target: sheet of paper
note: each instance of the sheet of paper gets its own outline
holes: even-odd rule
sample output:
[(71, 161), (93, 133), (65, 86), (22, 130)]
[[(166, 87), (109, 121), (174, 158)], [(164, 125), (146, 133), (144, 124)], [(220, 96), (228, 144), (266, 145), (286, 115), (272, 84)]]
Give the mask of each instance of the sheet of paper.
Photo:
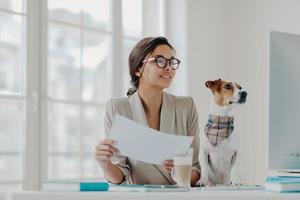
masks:
[(153, 164), (162, 165), (163, 161), (167, 159), (173, 159), (178, 151), (178, 150), (183, 149), (188, 149), (192, 143), (193, 137), (189, 136), (179, 136), (160, 132), (140, 124), (136, 122), (121, 116), (116, 115), (113, 121), (112, 127), (109, 133), (109, 138), (117, 141), (116, 148), (118, 148), (121, 154), (130, 158)]

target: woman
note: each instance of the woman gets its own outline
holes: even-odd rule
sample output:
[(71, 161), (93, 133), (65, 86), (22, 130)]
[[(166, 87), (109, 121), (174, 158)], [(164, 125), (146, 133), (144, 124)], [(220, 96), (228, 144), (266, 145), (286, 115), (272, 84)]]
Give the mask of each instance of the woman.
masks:
[[(177, 135), (194, 136), (192, 145), (194, 152), (193, 166), (191, 180), (191, 185), (195, 185), (200, 176), (200, 168), (198, 160), (199, 148), (199, 138), (198, 117), (196, 108), (191, 97), (179, 97), (168, 94), (162, 90), (169, 87), (181, 61), (176, 58), (174, 49), (165, 37), (150, 37), (140, 40), (133, 49), (129, 57), (129, 70), (133, 87), (127, 92), (128, 98), (112, 99), (108, 101), (106, 106), (105, 129), (106, 135), (111, 127), (113, 118), (116, 113), (149, 127), (160, 131)], [(104, 176), (109, 182), (117, 184), (127, 183), (128, 184), (176, 184), (170, 175), (170, 173), (174, 165), (172, 160), (165, 160), (162, 166), (149, 164), (119, 155), (117, 149), (113, 147), (114, 141), (105, 138), (96, 145), (96, 159), (103, 170)]]

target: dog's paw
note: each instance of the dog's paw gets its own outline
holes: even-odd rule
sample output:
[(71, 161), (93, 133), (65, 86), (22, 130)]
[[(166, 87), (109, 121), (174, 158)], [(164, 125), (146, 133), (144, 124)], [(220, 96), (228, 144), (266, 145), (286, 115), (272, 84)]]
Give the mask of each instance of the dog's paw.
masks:
[(201, 180), (197, 182), (197, 186), (204, 187), (204, 186), (208, 186), (209, 184), (209, 183), (205, 181), (201, 181)]
[(237, 179), (235, 179), (235, 178), (231, 180), (231, 185), (238, 186), (244, 185), (243, 184), (243, 183)]
[(202, 187), (203, 186), (208, 186), (209, 184), (209, 182), (208, 177), (203, 176), (202, 175), (200, 179), (197, 183), (197, 185)]

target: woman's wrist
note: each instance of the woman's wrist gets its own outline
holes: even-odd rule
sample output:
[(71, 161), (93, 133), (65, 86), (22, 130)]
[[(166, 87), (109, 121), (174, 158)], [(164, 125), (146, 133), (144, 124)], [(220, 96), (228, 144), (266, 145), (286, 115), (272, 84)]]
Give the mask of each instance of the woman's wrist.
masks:
[(108, 160), (105, 162), (98, 162), (99, 166), (104, 170), (109, 169), (111, 166), (112, 165), (114, 164), (110, 161), (112, 160)]
[(115, 165), (110, 161), (105, 165), (103, 166), (102, 167), (104, 175), (104, 178), (109, 182), (115, 184), (119, 184), (123, 182), (125, 178), (123, 172)]

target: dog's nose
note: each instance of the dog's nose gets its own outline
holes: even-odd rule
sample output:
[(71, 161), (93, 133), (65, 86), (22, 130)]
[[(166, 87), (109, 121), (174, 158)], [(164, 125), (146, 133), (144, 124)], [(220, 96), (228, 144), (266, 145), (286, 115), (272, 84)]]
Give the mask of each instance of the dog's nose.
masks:
[(245, 97), (243, 98), (247, 97), (247, 92), (243, 91), (242, 93), (241, 91), (241, 97)]

